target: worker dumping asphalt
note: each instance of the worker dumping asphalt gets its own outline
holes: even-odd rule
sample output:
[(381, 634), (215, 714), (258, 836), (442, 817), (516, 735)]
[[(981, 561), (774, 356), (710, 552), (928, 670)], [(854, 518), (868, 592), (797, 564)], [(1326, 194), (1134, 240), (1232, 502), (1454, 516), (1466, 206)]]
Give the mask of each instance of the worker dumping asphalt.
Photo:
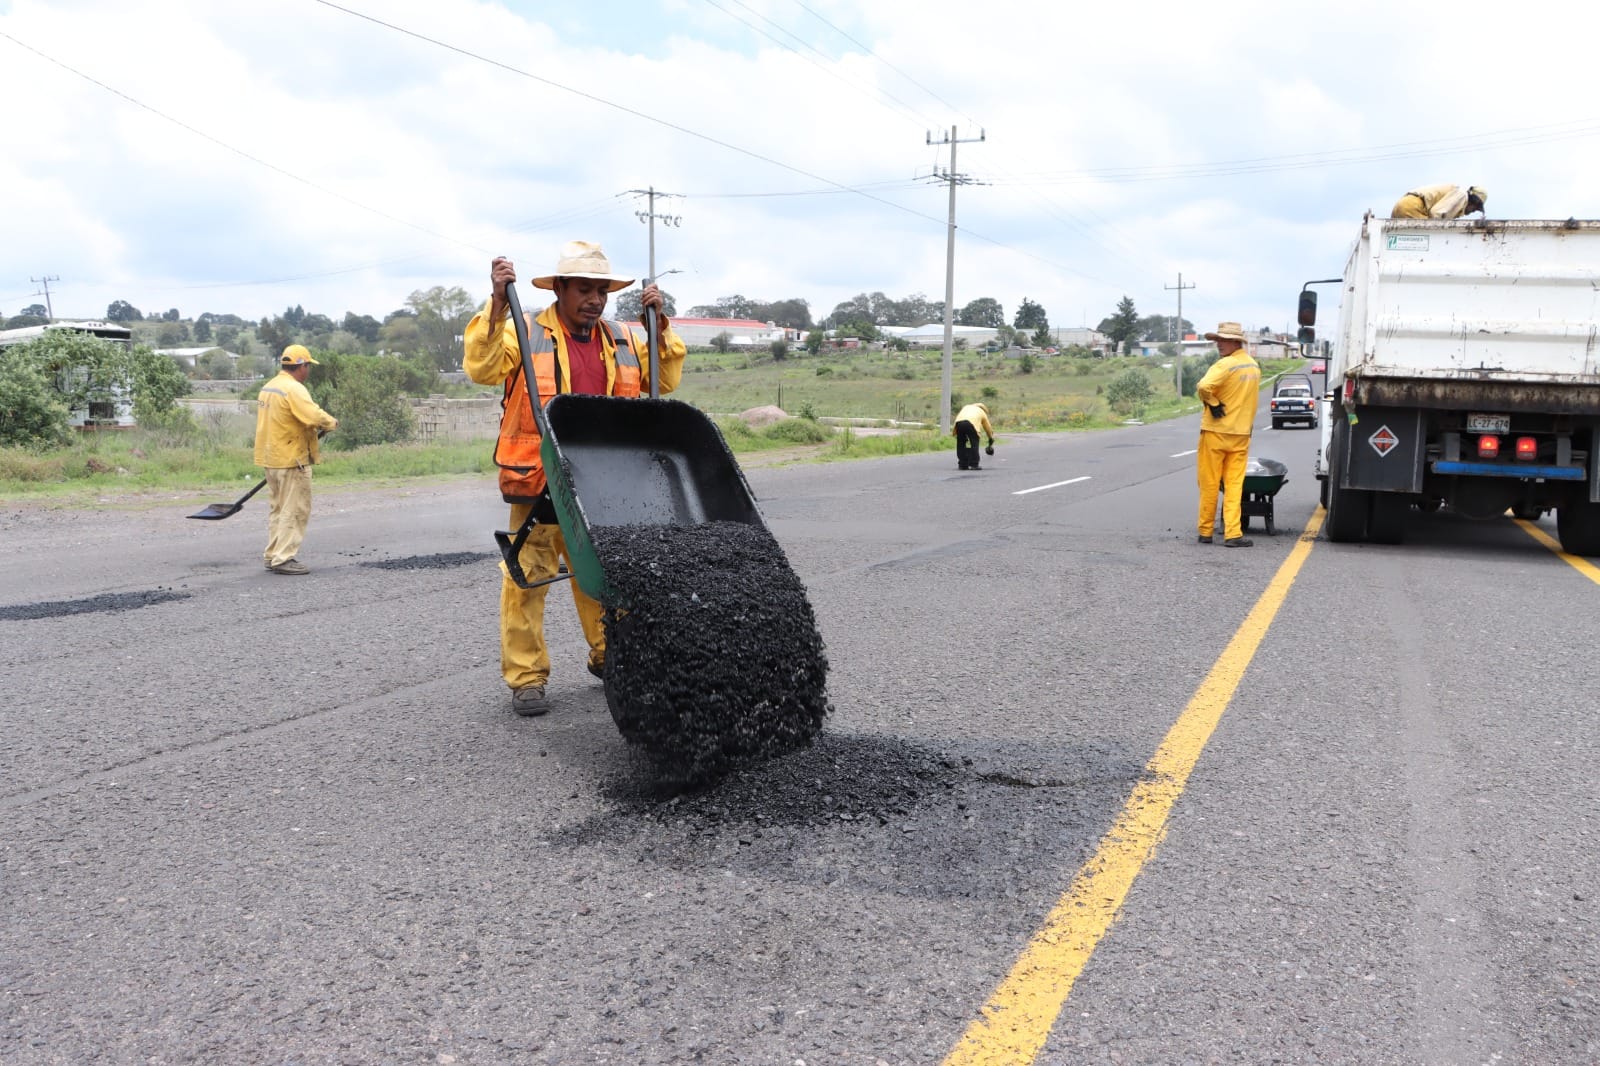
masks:
[[(658, 324), (652, 307), (649, 314), (650, 399), (559, 393), (544, 406), (529, 392), (550, 496), (565, 542), (573, 581), (606, 609), (605, 691), (614, 720), (626, 739), (648, 755), (660, 777), (685, 784), (708, 782), (729, 770), (809, 745), (829, 710), (825, 689), (827, 667), (823, 646), (804, 588), (762, 519), (747, 482), (716, 426), (692, 405), (658, 398)], [(519, 563), (526, 528), (495, 534), (509, 575), (515, 583), (530, 588)], [(515, 289), (506, 287), (527, 381), (535, 379), (525, 321)]]
[(805, 591), (774, 537), (762, 526), (731, 520), (687, 526), (643, 525), (591, 528), (595, 548), (610, 588), (604, 599), (607, 652), (604, 677), (608, 704), (622, 736), (649, 756), (661, 778), (693, 784), (717, 778), (734, 769), (811, 745), (828, 712), (825, 651)]

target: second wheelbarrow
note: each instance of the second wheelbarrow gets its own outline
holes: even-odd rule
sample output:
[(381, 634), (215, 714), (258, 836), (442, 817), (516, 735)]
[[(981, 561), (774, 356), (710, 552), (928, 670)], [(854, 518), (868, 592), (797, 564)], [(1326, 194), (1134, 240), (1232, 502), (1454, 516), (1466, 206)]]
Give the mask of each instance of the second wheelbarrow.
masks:
[(1241, 503), (1241, 529), (1248, 531), (1251, 517), (1263, 518), (1265, 533), (1275, 536), (1274, 497), (1288, 481), (1287, 468), (1283, 463), (1274, 460), (1251, 458), (1247, 464)]

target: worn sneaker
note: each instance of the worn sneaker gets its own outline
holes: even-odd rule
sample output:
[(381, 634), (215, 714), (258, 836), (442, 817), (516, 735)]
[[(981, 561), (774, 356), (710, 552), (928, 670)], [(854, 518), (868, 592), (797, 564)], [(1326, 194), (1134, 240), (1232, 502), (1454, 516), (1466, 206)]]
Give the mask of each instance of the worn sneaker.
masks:
[(1203, 544), (1215, 544), (1214, 535), (1198, 535), (1198, 543)]
[(270, 568), (273, 573), (288, 575), (304, 575), (309, 573), (309, 569), (295, 558), (291, 558)]
[(544, 715), (549, 708), (545, 698), (545, 687), (541, 685), (531, 685), (516, 689), (513, 693), (513, 710), (517, 715), (527, 717)]
[(1253, 540), (1250, 538), (1241, 536), (1241, 537), (1232, 538), (1225, 540), (1225, 546), (1232, 547), (1248, 547), (1253, 546)]

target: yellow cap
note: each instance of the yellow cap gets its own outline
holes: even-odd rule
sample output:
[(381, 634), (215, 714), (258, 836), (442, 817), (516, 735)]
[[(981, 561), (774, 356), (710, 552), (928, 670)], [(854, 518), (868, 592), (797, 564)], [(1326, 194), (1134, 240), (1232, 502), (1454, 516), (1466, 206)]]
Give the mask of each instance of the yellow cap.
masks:
[(319, 365), (318, 361), (312, 358), (307, 348), (298, 344), (293, 344), (286, 347), (281, 355), (280, 362), (281, 366), (297, 366), (306, 364)]

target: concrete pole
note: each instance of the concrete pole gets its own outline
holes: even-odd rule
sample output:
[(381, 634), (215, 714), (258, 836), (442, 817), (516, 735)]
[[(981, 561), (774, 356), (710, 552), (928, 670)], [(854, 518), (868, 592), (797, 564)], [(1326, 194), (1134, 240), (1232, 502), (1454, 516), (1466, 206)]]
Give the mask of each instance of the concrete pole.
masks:
[(947, 262), (944, 315), (944, 335), (942, 365), (940, 418), (939, 423), (941, 436), (950, 434), (952, 417), (951, 406), (953, 383), (953, 276), (955, 233), (955, 216), (957, 173), (956, 166), (957, 128), (952, 126), (947, 237)]
[(1183, 290), (1196, 288), (1194, 284), (1184, 285), (1182, 273), (1179, 272), (1177, 286), (1164, 286), (1167, 290), (1177, 289), (1177, 321), (1173, 330), (1180, 335), (1177, 337), (1178, 353), (1175, 357), (1175, 391), (1180, 402), (1182, 395), (1182, 376), (1183, 372), (1182, 335), (1183, 326), (1182, 305)]

